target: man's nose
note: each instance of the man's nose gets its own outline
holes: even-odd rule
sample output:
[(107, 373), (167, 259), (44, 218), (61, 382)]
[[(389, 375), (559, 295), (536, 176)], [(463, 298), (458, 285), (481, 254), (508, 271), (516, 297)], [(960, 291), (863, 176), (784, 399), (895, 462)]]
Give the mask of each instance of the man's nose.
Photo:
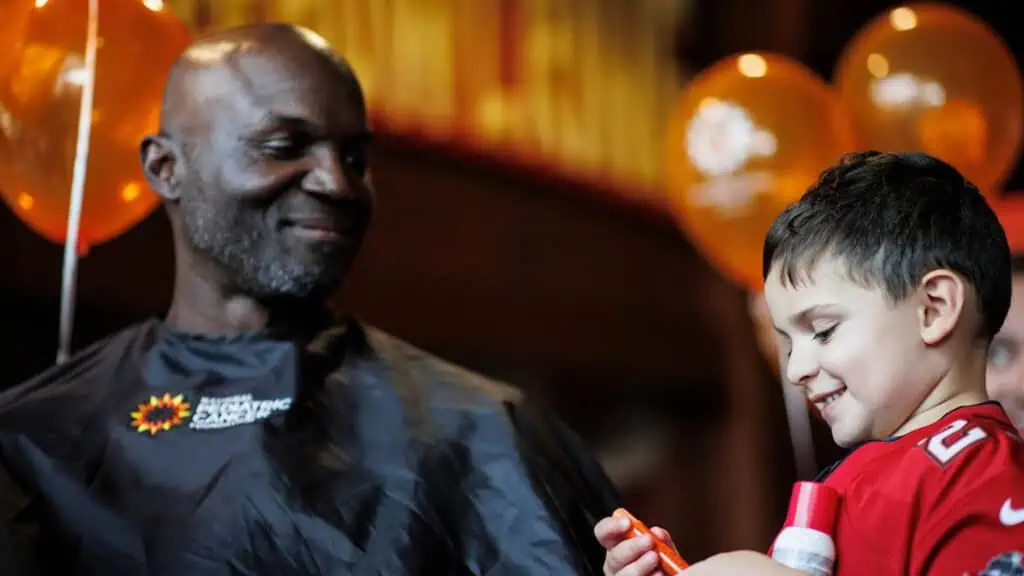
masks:
[(325, 146), (315, 152), (311, 169), (307, 174), (303, 182), (303, 187), (309, 192), (333, 196), (344, 196), (348, 191), (347, 181), (340, 156), (337, 152)]

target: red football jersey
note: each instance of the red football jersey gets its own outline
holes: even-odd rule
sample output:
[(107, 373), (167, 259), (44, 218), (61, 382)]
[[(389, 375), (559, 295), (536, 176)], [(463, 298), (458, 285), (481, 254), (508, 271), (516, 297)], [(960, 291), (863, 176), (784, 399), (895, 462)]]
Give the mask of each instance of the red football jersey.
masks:
[(853, 451), (828, 474), (824, 482), (843, 494), (835, 541), (837, 553), (835, 576), (929, 575), (933, 576), (983, 576), (1024, 575), (1024, 444), (998, 404), (988, 403), (955, 409), (936, 422), (897, 438), (866, 443)]

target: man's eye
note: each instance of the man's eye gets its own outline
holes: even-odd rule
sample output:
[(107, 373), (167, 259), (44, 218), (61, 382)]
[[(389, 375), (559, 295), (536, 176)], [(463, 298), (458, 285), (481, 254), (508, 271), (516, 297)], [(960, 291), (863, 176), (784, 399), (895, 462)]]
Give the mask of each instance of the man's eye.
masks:
[(1017, 358), (1019, 351), (1018, 347), (1014, 342), (1002, 339), (996, 339), (990, 346), (988, 357), (988, 363), (990, 367), (998, 369), (1007, 367)]
[(294, 140), (290, 138), (279, 137), (263, 140), (259, 145), (261, 153), (272, 158), (282, 159), (293, 158), (297, 156), (301, 153), (301, 146)]
[(347, 169), (360, 177), (364, 176), (367, 170), (367, 156), (365, 150), (347, 150), (342, 155), (341, 159)]

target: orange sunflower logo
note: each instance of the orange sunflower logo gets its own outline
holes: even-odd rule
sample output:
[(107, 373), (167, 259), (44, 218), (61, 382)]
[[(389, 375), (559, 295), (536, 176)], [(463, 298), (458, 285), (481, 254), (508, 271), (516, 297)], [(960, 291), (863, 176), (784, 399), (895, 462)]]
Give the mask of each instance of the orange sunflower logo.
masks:
[(168, 430), (183, 423), (184, 419), (190, 416), (190, 404), (184, 401), (183, 395), (179, 394), (172, 397), (168, 392), (161, 397), (151, 396), (148, 403), (139, 404), (136, 411), (130, 414), (132, 420), (131, 425), (138, 433), (148, 433), (154, 436), (157, 432)]

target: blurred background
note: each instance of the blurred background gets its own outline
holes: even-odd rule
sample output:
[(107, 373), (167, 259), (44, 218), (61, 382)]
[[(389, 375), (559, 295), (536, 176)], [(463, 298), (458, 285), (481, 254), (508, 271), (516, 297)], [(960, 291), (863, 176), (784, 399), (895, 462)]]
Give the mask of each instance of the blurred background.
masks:
[[(928, 10), (893, 12), (898, 4), (872, 0), (102, 0), (92, 147), (82, 230), (73, 344), (77, 349), (127, 324), (165, 312), (174, 272), (167, 220), (137, 173), (137, 134), (153, 126), (162, 75), (190, 34), (254, 21), (281, 20), (312, 27), (350, 59), (369, 98), (377, 140), (372, 167), (379, 203), (375, 224), (352, 277), (337, 297), (338, 305), (401, 339), (543, 397), (589, 442), (637, 516), (671, 530), (685, 558), (699, 558), (734, 547), (767, 548), (783, 519), (792, 481), (809, 478), (840, 456), (824, 426), (781, 386), (757, 299), (760, 242), (766, 222), (842, 152), (874, 145), (871, 133), (883, 120), (864, 118), (865, 95), (857, 93), (862, 55), (874, 78), (896, 78), (897, 57), (871, 47), (890, 41), (871, 32), (872, 23), (898, 30), (928, 29)], [(0, 87), (0, 188), (7, 203), (0, 205), (0, 352), (4, 361), (0, 386), (10, 386), (53, 363), (56, 352), (64, 234), (79, 92), (55, 90), (57, 79), (68, 85), (67, 54), (82, 54), (86, 32), (85, 0), (35, 0), (20, 54)], [(977, 26), (939, 14), (934, 33), (903, 53), (922, 66), (946, 62), (950, 85), (893, 83), (887, 97), (911, 91), (949, 117), (917, 128), (919, 137), (946, 152), (991, 195), (1009, 194), (1024, 183), (1018, 163), (1021, 122), (1019, 73), (1024, 27), (1014, 0), (945, 3), (977, 18)], [(726, 97), (745, 103), (763, 128), (751, 132), (753, 155), (790, 159), (748, 170), (737, 184), (737, 167), (720, 163), (742, 119), (708, 137), (719, 145), (701, 156), (694, 117), (713, 127), (741, 112)], [(743, 204), (735, 195), (754, 187), (770, 200), (754, 216), (705, 210)], [(975, 64), (953, 63), (960, 52), (973, 54)], [(31, 0), (0, 0), (0, 6), (30, 4)], [(762, 88), (747, 81), (761, 77), (774, 82)], [(865, 29), (864, 45), (850, 44)]]

